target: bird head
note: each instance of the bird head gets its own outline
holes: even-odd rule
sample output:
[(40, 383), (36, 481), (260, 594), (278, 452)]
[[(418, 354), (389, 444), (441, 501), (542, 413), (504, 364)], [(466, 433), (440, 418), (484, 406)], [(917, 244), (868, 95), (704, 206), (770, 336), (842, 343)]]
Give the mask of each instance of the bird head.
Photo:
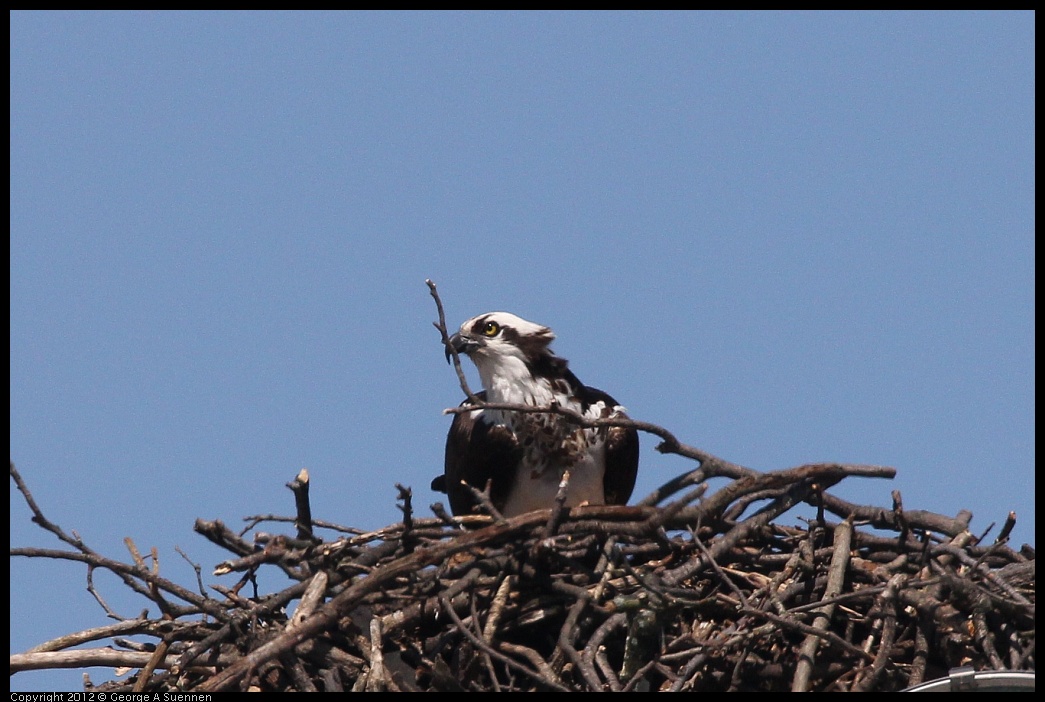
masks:
[(508, 312), (491, 312), (474, 317), (463, 323), (458, 332), (452, 335), (447, 342), (446, 355), (449, 362), (452, 349), (471, 358), (479, 371), (484, 387), (490, 389), (493, 379), (529, 378), (536, 367), (547, 364), (554, 356), (548, 348), (555, 335), (549, 328), (526, 320)]

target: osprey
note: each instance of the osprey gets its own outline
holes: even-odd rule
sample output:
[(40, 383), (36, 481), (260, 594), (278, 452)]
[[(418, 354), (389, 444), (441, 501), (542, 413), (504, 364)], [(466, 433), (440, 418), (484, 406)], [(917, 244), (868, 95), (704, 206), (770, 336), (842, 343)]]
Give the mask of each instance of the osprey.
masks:
[[(638, 431), (622, 427), (583, 428), (563, 416), (550, 413), (528, 413), (486, 409), (455, 414), (447, 438), (445, 454), (445, 474), (432, 481), (432, 490), (447, 492), (454, 515), (471, 514), (477, 502), (465, 483), (483, 491), (489, 485), (491, 503), (506, 517), (552, 506), (564, 471), (570, 471), (566, 504), (626, 504), (636, 480), (639, 451)], [(470, 357), (476, 365), (484, 390), (476, 394), (480, 400), (498, 403), (517, 403), (545, 407), (555, 404), (575, 411), (588, 418), (626, 417), (624, 409), (606, 392), (582, 384), (568, 367), (567, 360), (556, 356), (548, 347), (555, 336), (550, 329), (505, 312), (492, 312), (469, 319), (449, 338), (446, 355), (449, 362), (451, 348)]]

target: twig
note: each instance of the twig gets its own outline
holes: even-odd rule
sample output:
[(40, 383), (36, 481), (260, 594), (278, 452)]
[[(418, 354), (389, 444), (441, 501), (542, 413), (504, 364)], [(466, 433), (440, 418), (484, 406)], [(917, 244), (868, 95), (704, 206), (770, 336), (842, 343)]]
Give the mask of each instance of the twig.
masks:
[[(830, 599), (841, 592), (849, 562), (852, 531), (852, 522), (845, 522), (834, 529), (834, 552), (828, 576), (827, 586), (823, 596)], [(810, 690), (810, 676), (817, 648), (821, 639), (819, 634), (810, 633), (800, 647), (798, 663), (792, 688), (793, 692), (803, 692)], [(828, 629), (836, 604), (826, 604), (819, 611), (812, 626), (817, 632), (824, 632)]]
[(450, 345), (443, 306), (435, 284), (432, 280), (426, 279), (426, 283), (437, 307), (438, 315), (438, 322), (432, 323), (440, 333), (442, 343), (451, 355), (454, 368), (461, 387), (469, 401), (473, 403), (482, 403), (470, 388), (460, 362), (459, 352)]
[(297, 475), (291, 482), (287, 483), (287, 487), (291, 489), (294, 495), (297, 515), (295, 521), (298, 539), (305, 541), (310, 541), (314, 538), (311, 509), (309, 497), (310, 478), (307, 469), (302, 468)]

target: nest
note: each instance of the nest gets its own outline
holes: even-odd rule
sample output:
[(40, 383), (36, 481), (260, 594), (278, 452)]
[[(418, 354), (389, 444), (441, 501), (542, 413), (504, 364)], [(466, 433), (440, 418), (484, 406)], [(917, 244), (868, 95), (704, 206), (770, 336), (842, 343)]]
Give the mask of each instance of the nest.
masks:
[[(68, 635), (11, 657), (11, 671), (56, 667), (120, 666), (136, 671), (126, 680), (85, 687), (104, 692), (317, 691), (895, 691), (944, 676), (959, 666), (979, 670), (1034, 670), (1034, 550), (1026, 545), (1018, 553), (1006, 545), (1016, 519), (1012, 513), (991, 544), (968, 532), (969, 512), (952, 517), (904, 509), (897, 491), (889, 508), (849, 504), (825, 491), (849, 477), (893, 478), (892, 467), (819, 463), (766, 474), (736, 465), (684, 444), (659, 425), (622, 418), (587, 419), (565, 408), (500, 404), (501, 411), (556, 413), (585, 427), (628, 426), (660, 437), (659, 451), (693, 459), (699, 467), (669, 482), (634, 506), (565, 506), (567, 475), (552, 508), (504, 519), (482, 492), (474, 495), (487, 514), (452, 518), (437, 503), (430, 518), (415, 518), (410, 490), (399, 486), (403, 521), (368, 534), (312, 520), (305, 471), (290, 483), (297, 505), (294, 535), (256, 534), (250, 542), (217, 521), (197, 521), (195, 530), (234, 555), (214, 575), (243, 574), (235, 586), (204, 586), (199, 565), (196, 590), (167, 580), (132, 547), (132, 564), (107, 559), (45, 518), (12, 464), (11, 474), (39, 525), (73, 548), (68, 551), (16, 548), (11, 555), (80, 561), (88, 565), (88, 587), (117, 624)], [(111, 570), (130, 588), (158, 606), (160, 616), (123, 619), (110, 610), (90, 578), (97, 568)], [(803, 502), (815, 507), (815, 516), (798, 525), (781, 526), (780, 519)], [(469, 389), (455, 350), (446, 345), (470, 407), (485, 406)], [(426, 280), (438, 311), (440, 339), (448, 341), (443, 307), (434, 283)], [(260, 594), (271, 575), (294, 582), (280, 591)], [(331, 528), (343, 535), (328, 541), (316, 537), (319, 528)], [(109, 638), (116, 648), (72, 648)], [(123, 638), (134, 633), (156, 640), (145, 644)], [(251, 518), (246, 531), (271, 518)], [(727, 481), (712, 492), (711, 479)]]
[[(848, 476), (887, 476), (891, 469), (821, 464), (768, 473), (746, 472), (711, 492), (707, 482), (713, 461), (699, 468), (672, 481), (635, 506), (562, 506), (505, 520), (497, 516), (450, 517), (436, 504), (433, 517), (415, 518), (409, 489), (399, 487), (403, 521), (379, 530), (322, 540), (313, 535), (325, 525), (310, 519), (305, 472), (291, 484), (297, 496), (296, 534), (242, 536), (216, 521), (197, 521), (196, 530), (233, 555), (214, 570), (216, 575), (242, 574), (234, 587), (182, 587), (163, 578), (139, 555), (126, 564), (105, 558), (45, 518), (12, 465), (12, 475), (41, 525), (74, 547), (70, 552), (12, 548), (13, 555), (77, 560), (116, 573), (130, 587), (157, 605), (160, 613), (70, 635), (11, 657), (11, 671), (52, 667), (122, 666), (135, 670), (127, 679), (85, 687), (108, 692), (251, 690), (272, 691), (629, 691), (737, 690), (893, 691), (945, 675), (951, 668), (1034, 670), (1034, 551), (1028, 546), (1017, 552), (1005, 545), (1011, 519), (992, 544), (969, 533), (967, 512), (952, 518), (903, 508), (896, 492), (892, 508), (862, 507), (837, 499), (824, 490)], [(816, 507), (816, 515), (795, 526), (780, 526), (780, 518), (803, 501)], [(261, 595), (257, 589), (286, 575), (294, 585)], [(113, 640), (112, 648), (72, 648), (104, 639)], [(127, 640), (131, 634), (145, 635), (149, 643)]]

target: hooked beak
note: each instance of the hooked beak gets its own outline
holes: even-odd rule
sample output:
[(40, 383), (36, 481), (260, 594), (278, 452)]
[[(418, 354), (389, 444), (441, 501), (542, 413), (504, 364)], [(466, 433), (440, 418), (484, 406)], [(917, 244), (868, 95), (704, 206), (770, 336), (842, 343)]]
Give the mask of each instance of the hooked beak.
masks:
[(455, 333), (449, 338), (445, 348), (445, 354), (447, 362), (450, 362), (452, 353), (451, 348), (459, 354), (468, 354), (481, 346), (478, 342), (461, 336), (461, 333)]

